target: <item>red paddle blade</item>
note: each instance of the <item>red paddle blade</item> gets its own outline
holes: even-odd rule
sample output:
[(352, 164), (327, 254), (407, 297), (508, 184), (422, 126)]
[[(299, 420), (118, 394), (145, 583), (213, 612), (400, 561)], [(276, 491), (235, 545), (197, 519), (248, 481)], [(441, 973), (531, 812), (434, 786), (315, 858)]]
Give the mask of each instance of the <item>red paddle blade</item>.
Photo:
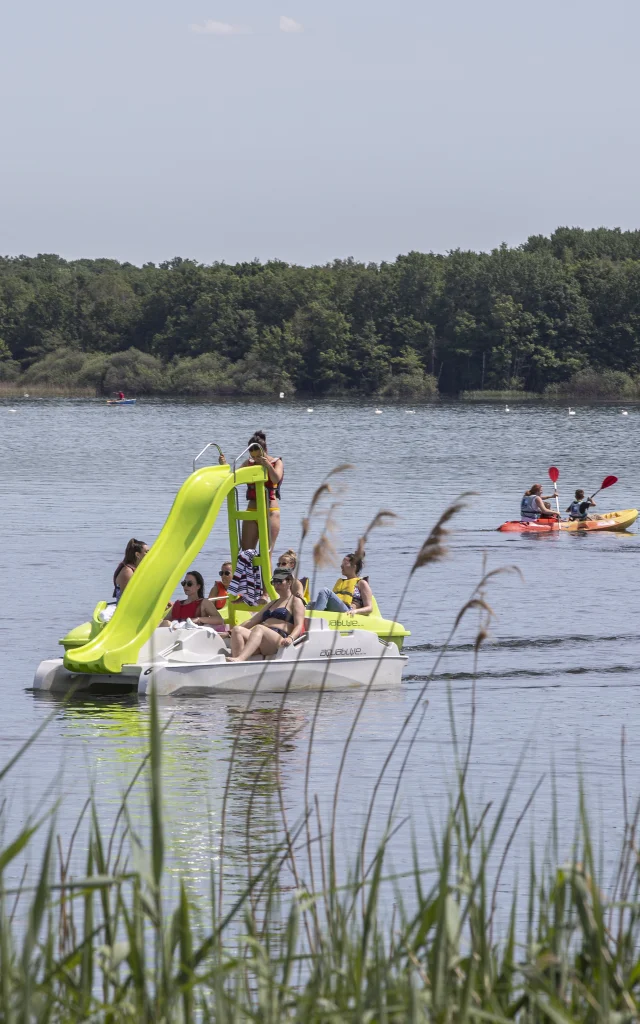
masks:
[[(553, 466), (549, 468), (548, 473), (550, 480), (555, 484), (559, 477), (559, 469)], [(614, 482), (615, 482), (615, 478), (612, 478)]]
[(608, 475), (603, 481), (600, 490), (605, 489), (617, 483), (618, 479), (615, 475)]

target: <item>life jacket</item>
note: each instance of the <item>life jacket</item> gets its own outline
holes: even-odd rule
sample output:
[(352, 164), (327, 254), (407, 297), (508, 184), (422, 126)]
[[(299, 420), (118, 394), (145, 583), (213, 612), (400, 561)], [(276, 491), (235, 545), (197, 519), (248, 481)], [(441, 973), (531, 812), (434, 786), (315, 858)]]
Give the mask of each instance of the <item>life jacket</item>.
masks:
[(569, 510), (570, 519), (587, 519), (587, 512), (589, 505), (585, 499), (579, 500), (581, 501), (576, 500), (571, 503)]
[(521, 507), (520, 511), (522, 520), (527, 521), (537, 521), (540, 517), (540, 513), (535, 503), (535, 501), (538, 495), (531, 495), (525, 494), (521, 501)]
[(362, 607), (363, 603), (359, 587), (359, 583), (362, 577), (355, 577), (351, 579), (341, 578), (337, 580), (333, 588), (333, 592), (349, 607), (353, 605)]
[[(214, 585), (216, 594), (223, 595), (227, 595), (227, 591), (223, 584), (219, 581), (216, 581)], [(226, 599), (221, 600), (215, 600), (215, 607), (218, 609), (222, 609), (226, 603)]]
[[(269, 501), (280, 500), (281, 494), (281, 487), (284, 477), (284, 468), (283, 473), (280, 483), (275, 488), (269, 479), (266, 480), (264, 485), (268, 492)], [(255, 484), (248, 484), (246, 491), (246, 499), (248, 502), (256, 500), (256, 489)], [(272, 465), (278, 460), (277, 456), (273, 458), (267, 458)], [(247, 465), (251, 466), (256, 464), (253, 459), (249, 459)]]
[(197, 617), (201, 603), (201, 599), (185, 603), (178, 600), (173, 604), (170, 614), (166, 617), (172, 620), (187, 621), (185, 619)]

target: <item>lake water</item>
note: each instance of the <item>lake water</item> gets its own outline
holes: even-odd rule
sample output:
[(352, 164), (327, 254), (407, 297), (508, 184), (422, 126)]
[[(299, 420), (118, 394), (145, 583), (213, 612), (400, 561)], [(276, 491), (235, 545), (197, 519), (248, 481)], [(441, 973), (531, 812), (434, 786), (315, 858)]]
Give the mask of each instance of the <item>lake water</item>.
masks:
[[(569, 853), (578, 778), (583, 774), (609, 859), (621, 835), (620, 738), (627, 729), (627, 781), (631, 799), (639, 793), (640, 769), (636, 737), (640, 673), (637, 581), (640, 564), (638, 533), (533, 537), (496, 533), (499, 523), (517, 517), (521, 492), (535, 481), (545, 482), (549, 465), (559, 466), (563, 508), (578, 485), (593, 492), (607, 473), (618, 475), (620, 483), (597, 498), (601, 510), (638, 506), (639, 408), (579, 407), (572, 418), (563, 406), (479, 404), (378, 407), (362, 400), (352, 403), (307, 401), (186, 403), (142, 400), (134, 407), (113, 409), (98, 401), (11, 400), (0, 403), (0, 478), (5, 592), (0, 623), (0, 663), (3, 701), (2, 754), (6, 760), (52, 710), (55, 718), (6, 784), (14, 825), (54, 794), (63, 793), (57, 828), (66, 843), (88, 792), (94, 786), (103, 819), (108, 825), (144, 748), (149, 706), (142, 698), (75, 700), (67, 704), (29, 691), (38, 661), (56, 654), (58, 637), (88, 618), (96, 602), (111, 595), (111, 575), (131, 535), (153, 542), (197, 453), (209, 439), (219, 442), (230, 460), (243, 450), (253, 429), (265, 429), (271, 453), (283, 456), (286, 468), (279, 549), (297, 546), (308, 500), (326, 472), (345, 460), (354, 464), (338, 515), (337, 550), (352, 551), (361, 531), (379, 508), (392, 508), (399, 516), (393, 525), (372, 535), (366, 567), (383, 612), (392, 616), (417, 550), (443, 509), (462, 491), (478, 492), (455, 521), (449, 559), (417, 572), (398, 618), (410, 629), (408, 677), (400, 692), (371, 694), (358, 721), (342, 784), (338, 817), (339, 848), (345, 863), (355, 848), (367, 801), (385, 755), (431, 670), (458, 610), (470, 595), (486, 563), (490, 569), (515, 563), (522, 572), (494, 578), (488, 596), (496, 616), (479, 661), (476, 732), (471, 764), (471, 789), (477, 808), (486, 800), (499, 800), (526, 746), (507, 821), (512, 824), (541, 774), (547, 773), (523, 833), (545, 837), (549, 821), (553, 764)], [(220, 697), (163, 701), (161, 712), (166, 723), (164, 785), (171, 836), (171, 872), (185, 871), (197, 886), (207, 878), (211, 843), (218, 844), (223, 784), (244, 701)], [(289, 735), (274, 760), (279, 697), (261, 699), (241, 729), (228, 803), (229, 870), (243, 872), (248, 839), (257, 854), (280, 828), (277, 780), (291, 824), (300, 819), (315, 696), (289, 697), (280, 728)], [(401, 784), (401, 807), (412, 814), (414, 835), (426, 864), (430, 862), (430, 819), (442, 817), (454, 768), (447, 702), (450, 683), (461, 737), (466, 737), (472, 689), (472, 647), (478, 617), (463, 622), (426, 695), (430, 701)], [(358, 694), (326, 695), (320, 708), (311, 761), (311, 788), (326, 816), (344, 740), (361, 701)], [(195, 564), (210, 586), (228, 549), (226, 524), (220, 523)], [(382, 828), (395, 780), (393, 767), (379, 795), (373, 827)], [(409, 832), (394, 838), (393, 859), (398, 871), (410, 865)], [(333, 584), (338, 570), (323, 570), (318, 584)], [(313, 571), (303, 556), (302, 573)]]

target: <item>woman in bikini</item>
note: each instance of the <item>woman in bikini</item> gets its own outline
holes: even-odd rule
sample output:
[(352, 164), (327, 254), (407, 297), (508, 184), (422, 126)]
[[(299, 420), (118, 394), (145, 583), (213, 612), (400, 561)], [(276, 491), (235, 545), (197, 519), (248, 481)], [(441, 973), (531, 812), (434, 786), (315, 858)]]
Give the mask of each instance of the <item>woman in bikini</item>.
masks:
[(271, 582), (278, 595), (277, 599), (271, 602), (243, 625), (234, 627), (231, 632), (231, 650), (230, 661), (245, 661), (253, 655), (259, 653), (266, 657), (274, 655), (280, 647), (289, 646), (303, 632), (305, 609), (302, 600), (291, 593), (293, 578), (290, 569), (275, 569)]
[[(272, 551), (280, 531), (280, 488), (284, 475), (282, 458), (268, 456), (266, 436), (263, 431), (256, 431), (248, 441), (249, 459), (243, 463), (243, 467), (259, 464), (267, 471), (267, 479), (264, 485), (266, 489), (269, 512), (270, 546)], [(258, 526), (256, 521), (246, 520), (242, 522), (241, 544), (243, 549), (255, 549), (258, 542)], [(248, 484), (246, 492), (247, 510), (256, 510), (256, 484)], [(219, 458), (220, 464), (226, 464), (225, 456), (221, 454)]]
[(127, 585), (149, 548), (146, 542), (131, 538), (127, 545), (123, 559), (119, 564), (114, 573), (113, 578), (114, 587), (113, 596), (118, 602)]

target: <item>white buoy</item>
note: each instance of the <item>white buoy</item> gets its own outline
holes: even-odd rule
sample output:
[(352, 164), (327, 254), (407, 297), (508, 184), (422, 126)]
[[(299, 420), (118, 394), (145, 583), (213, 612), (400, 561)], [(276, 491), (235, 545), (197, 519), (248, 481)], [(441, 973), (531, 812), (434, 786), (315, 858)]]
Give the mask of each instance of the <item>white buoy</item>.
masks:
[(507, 404), (504, 409), (505, 413), (509, 413), (510, 411), (510, 410)]
[(25, 398), (29, 398), (30, 397), (28, 393), (25, 393), (23, 397)]
[(406, 413), (409, 414), (415, 414), (415, 410), (406, 410)]
[(382, 414), (382, 410), (376, 409), (375, 412), (376, 415), (378, 415)]
[(628, 411), (626, 410), (622, 410), (621, 413), (621, 415), (626, 416), (628, 415)]
[(283, 399), (285, 396), (284, 392), (280, 392), (279, 395), (280, 399)]
[(574, 416), (575, 414), (575, 410), (574, 410), (570, 407), (568, 411), (568, 415), (570, 416)]
[(309, 413), (313, 413), (314, 409), (312, 408), (307, 408), (307, 412)]

